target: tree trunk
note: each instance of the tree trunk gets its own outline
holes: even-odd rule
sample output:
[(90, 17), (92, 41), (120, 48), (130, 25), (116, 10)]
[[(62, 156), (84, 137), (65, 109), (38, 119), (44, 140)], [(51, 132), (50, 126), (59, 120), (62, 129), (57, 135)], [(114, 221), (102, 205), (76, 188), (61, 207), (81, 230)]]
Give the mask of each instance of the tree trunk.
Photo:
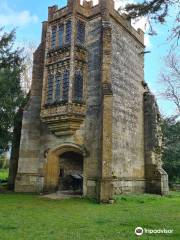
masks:
[(15, 180), (17, 172), (18, 166), (19, 152), (20, 144), (21, 132), (22, 122), (23, 112), (23, 108), (20, 108), (17, 114), (14, 126), (13, 134), (12, 147), (10, 159), (9, 168), (8, 185), (8, 189), (10, 190), (14, 190)]

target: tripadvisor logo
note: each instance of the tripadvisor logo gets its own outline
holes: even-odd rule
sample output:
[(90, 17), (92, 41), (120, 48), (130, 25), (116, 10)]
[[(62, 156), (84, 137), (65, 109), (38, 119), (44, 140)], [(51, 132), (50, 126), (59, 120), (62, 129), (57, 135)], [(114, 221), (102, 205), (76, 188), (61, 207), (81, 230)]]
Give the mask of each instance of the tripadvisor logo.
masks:
[(144, 228), (144, 229), (141, 227), (136, 227), (135, 229), (135, 233), (137, 236), (141, 236), (143, 234), (172, 234), (174, 230), (172, 229), (150, 229)]
[(142, 227), (138, 227), (135, 229), (135, 233), (138, 237), (139, 236), (143, 234), (143, 228)]

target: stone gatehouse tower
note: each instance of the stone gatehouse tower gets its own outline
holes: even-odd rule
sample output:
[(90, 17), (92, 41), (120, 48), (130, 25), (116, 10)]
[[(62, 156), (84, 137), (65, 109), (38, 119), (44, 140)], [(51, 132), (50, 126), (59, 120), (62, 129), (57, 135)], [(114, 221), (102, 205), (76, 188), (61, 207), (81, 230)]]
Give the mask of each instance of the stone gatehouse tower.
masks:
[(120, 15), (114, 8), (114, 0), (100, 0), (98, 5), (93, 6), (92, 2), (85, 2), (80, 6), (80, 0), (68, 0), (67, 6), (59, 10), (57, 6), (49, 7), (48, 12), (48, 21), (43, 22), (41, 43), (34, 54), (33, 80), (30, 99), (24, 111), (21, 135), (20, 154), (15, 185), (15, 192), (37, 192), (81, 189), (83, 195), (96, 198), (100, 201), (107, 201), (112, 198), (114, 194), (137, 192), (148, 192), (162, 194), (168, 193), (168, 176), (162, 168), (161, 159), (162, 137), (160, 125), (160, 117), (157, 105), (154, 98), (144, 81), (144, 33), (140, 30), (136, 31), (132, 26), (126, 15)]

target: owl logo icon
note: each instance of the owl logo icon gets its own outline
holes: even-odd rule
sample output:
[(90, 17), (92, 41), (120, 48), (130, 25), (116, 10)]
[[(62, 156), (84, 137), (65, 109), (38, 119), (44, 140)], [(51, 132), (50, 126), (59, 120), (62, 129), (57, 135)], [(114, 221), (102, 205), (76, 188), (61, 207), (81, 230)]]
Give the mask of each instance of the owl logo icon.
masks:
[(143, 228), (142, 227), (138, 227), (135, 229), (135, 233), (137, 236), (141, 236), (143, 233)]

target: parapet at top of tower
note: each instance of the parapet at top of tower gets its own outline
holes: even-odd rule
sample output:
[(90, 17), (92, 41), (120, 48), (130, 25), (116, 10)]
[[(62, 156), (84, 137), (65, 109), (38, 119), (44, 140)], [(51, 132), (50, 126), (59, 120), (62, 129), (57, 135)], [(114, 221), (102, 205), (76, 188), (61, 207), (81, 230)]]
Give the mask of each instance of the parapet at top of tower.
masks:
[(99, 15), (103, 16), (104, 20), (106, 20), (110, 17), (114, 18), (117, 22), (118, 22), (139, 41), (143, 44), (144, 44), (144, 33), (141, 29), (135, 30), (131, 25), (131, 21), (126, 14), (120, 14), (115, 8), (114, 4), (114, 0), (99, 0), (98, 4), (94, 5), (92, 0), (90, 1), (83, 0), (83, 2), (80, 1), (82, 0), (67, 0), (67, 6), (64, 7), (59, 9), (57, 5), (52, 6), (48, 8), (48, 22), (54, 22), (58, 21), (59, 18), (64, 18), (74, 13), (82, 17), (82, 18), (86, 18), (90, 19), (94, 17)]

